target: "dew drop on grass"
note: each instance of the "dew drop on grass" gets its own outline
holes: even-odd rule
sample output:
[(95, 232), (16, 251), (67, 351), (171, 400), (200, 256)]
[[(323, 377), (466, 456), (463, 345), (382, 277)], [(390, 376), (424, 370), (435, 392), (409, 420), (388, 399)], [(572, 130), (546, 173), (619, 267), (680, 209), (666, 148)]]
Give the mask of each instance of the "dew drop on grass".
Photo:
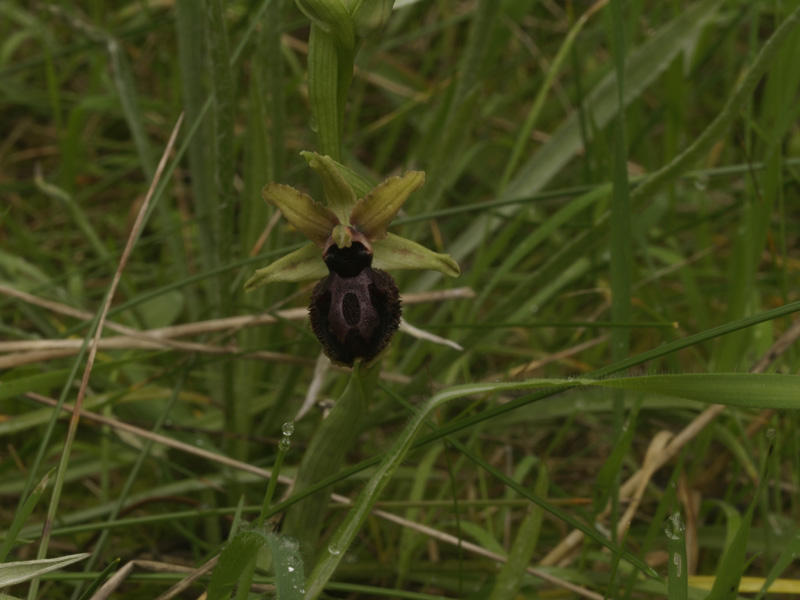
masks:
[(683, 538), (685, 534), (685, 525), (680, 515), (680, 513), (676, 512), (668, 518), (665, 526), (664, 531), (668, 538), (674, 540), (679, 540)]
[(293, 434), (295, 427), (294, 422), (290, 421), (285, 423), (282, 426), (282, 431), (283, 435), (287, 436), (291, 436)]
[(328, 552), (333, 555), (337, 556), (341, 553), (341, 549), (338, 545), (334, 544), (332, 544), (328, 546)]
[(197, 439), (195, 443), (196, 443), (197, 446), (203, 446), (204, 443), (202, 439)]
[(676, 568), (676, 575), (679, 579), (681, 577), (682, 569), (682, 559), (679, 553), (675, 553), (673, 556), (673, 563)]
[(316, 133), (319, 129), (318, 123), (314, 117), (311, 117), (308, 122), (309, 128), (312, 131)]
[(291, 445), (291, 441), (289, 437), (285, 436), (280, 440), (279, 445), (279, 449), (284, 452), (288, 451), (290, 449)]

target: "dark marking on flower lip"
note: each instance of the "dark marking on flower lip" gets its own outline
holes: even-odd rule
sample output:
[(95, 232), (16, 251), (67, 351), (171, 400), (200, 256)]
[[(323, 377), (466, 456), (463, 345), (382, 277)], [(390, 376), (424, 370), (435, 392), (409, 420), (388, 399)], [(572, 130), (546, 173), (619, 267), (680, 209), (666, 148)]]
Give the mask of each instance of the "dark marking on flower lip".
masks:
[(383, 351), (398, 328), (402, 311), (399, 291), (391, 275), (379, 269), (372, 269), (372, 249), (355, 240), (350, 247), (339, 248), (333, 244), (327, 247), (323, 256), (330, 274), (319, 282), (312, 293), (309, 309), (312, 330), (321, 344), (326, 355), (335, 363), (352, 367), (356, 359), (372, 361)]

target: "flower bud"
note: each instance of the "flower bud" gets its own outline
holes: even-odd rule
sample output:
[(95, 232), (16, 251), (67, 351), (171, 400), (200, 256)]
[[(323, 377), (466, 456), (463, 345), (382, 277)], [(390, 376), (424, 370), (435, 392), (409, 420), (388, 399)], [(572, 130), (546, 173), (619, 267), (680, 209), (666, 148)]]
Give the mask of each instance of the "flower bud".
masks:
[(383, 29), (391, 16), (394, 0), (349, 0), (348, 5), (348, 10), (352, 16), (352, 18), (355, 34), (358, 38), (364, 38)]
[(341, 44), (348, 48), (352, 49), (355, 43), (352, 18), (342, 0), (295, 0), (298, 7), (312, 22), (326, 32), (333, 34)]

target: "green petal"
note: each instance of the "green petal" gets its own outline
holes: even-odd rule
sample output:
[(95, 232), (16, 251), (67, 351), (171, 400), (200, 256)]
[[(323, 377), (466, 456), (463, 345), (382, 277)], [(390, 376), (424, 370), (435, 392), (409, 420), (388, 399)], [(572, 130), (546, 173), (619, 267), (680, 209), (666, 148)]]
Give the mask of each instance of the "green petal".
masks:
[(425, 178), (424, 172), (416, 171), (410, 171), (399, 177), (392, 177), (377, 186), (366, 196), (357, 202), (350, 215), (351, 223), (371, 240), (382, 239), (386, 237), (387, 228), (409, 196), (423, 185)]
[(258, 270), (254, 274), (245, 284), (245, 291), (249, 292), (269, 283), (278, 282), (297, 282), (315, 279), (319, 279), (328, 275), (328, 270), (322, 258), (320, 250), (312, 243), (300, 249), (282, 257), (266, 267)]
[(378, 240), (372, 243), (374, 252), (373, 267), (387, 270), (402, 269), (429, 269), (441, 272), (451, 277), (457, 277), (460, 273), (460, 269), (457, 263), (448, 255), (434, 252), (408, 239), (389, 233), (387, 238), (383, 240)]
[(339, 171), (334, 160), (329, 157), (312, 152), (305, 151), (300, 154), (306, 159), (309, 165), (320, 177), (322, 181), (328, 206), (332, 209), (342, 224), (350, 226), (350, 214), (357, 200), (355, 193), (352, 188)]
[(263, 198), (270, 204), (276, 206), (290, 223), (318, 246), (322, 247), (330, 236), (333, 228), (338, 224), (338, 220), (333, 211), (316, 202), (308, 195), (287, 185), (272, 183), (265, 185), (262, 191)]

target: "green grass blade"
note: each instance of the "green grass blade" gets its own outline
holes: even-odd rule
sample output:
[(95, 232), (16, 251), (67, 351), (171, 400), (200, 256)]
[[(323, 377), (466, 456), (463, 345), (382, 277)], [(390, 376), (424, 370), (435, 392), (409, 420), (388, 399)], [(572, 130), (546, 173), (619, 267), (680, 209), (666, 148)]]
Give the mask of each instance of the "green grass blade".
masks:
[[(691, 5), (644, 43), (629, 54), (626, 62), (625, 77), (628, 84), (625, 89), (625, 105), (628, 105), (645, 91), (679, 54), (690, 49), (700, 33), (719, 7), (721, 0), (703, 0)], [(575, 155), (583, 145), (578, 115), (573, 115), (560, 126), (553, 136), (519, 171), (503, 192), (502, 198), (513, 198), (530, 196), (543, 189)], [(618, 104), (615, 76), (613, 72), (601, 80), (586, 97), (585, 105), (597, 127), (603, 127), (616, 115)], [(450, 254), (457, 260), (464, 260), (477, 246), (488, 228), (491, 233), (505, 221), (481, 218), (476, 220), (448, 246)], [(438, 277), (431, 274), (424, 277), (423, 286), (428, 286)], [(516, 208), (512, 207), (500, 211), (504, 214), (511, 214)]]
[(766, 43), (740, 83), (730, 95), (723, 108), (717, 116), (686, 150), (666, 165), (650, 176), (632, 192), (631, 199), (633, 203), (653, 196), (659, 189), (690, 168), (702, 157), (707, 154), (710, 148), (737, 117), (742, 107), (750, 97), (778, 51), (800, 21), (800, 7), (797, 7), (781, 24)]
[(667, 596), (669, 600), (688, 600), (688, 573), (689, 567), (687, 558), (686, 541), (686, 528), (680, 513), (676, 512), (669, 517), (665, 530), (668, 540), (668, 564), (667, 587)]
[(115, 572), (119, 566), (120, 562), (120, 558), (116, 558), (109, 563), (104, 570), (97, 575), (97, 576), (80, 596), (79, 600), (92, 600), (95, 593), (105, 582), (111, 574)]
[(708, 373), (697, 374), (656, 375), (595, 381), (588, 385), (643, 392), (651, 394), (661, 394), (729, 406), (781, 409), (800, 409), (800, 376), (791, 375), (732, 373), (722, 374)]
[[(769, 473), (771, 461), (767, 460), (754, 496), (743, 517), (733, 540), (726, 549), (718, 567), (713, 587), (706, 600), (722, 600), (736, 598), (740, 580), (748, 563), (745, 559), (753, 514), (756, 507), (769, 479)], [(770, 454), (774, 449), (774, 444), (770, 449)]]
[(14, 517), (5, 535), (5, 539), (0, 547), (0, 563), (5, 561), (26, 521), (38, 503), (48, 483), (53, 471), (51, 470), (34, 489), (21, 507), (15, 512)]
[[(513, 545), (508, 555), (508, 560), (502, 567), (494, 584), (489, 600), (504, 600), (515, 597), (519, 592), (527, 568), (530, 563), (538, 543), (544, 511), (539, 505), (533, 505), (517, 529), (517, 534)], [(543, 462), (539, 467), (539, 471), (533, 493), (540, 497), (546, 497), (548, 485), (547, 471)]]
[(755, 600), (761, 600), (767, 592), (774, 581), (778, 579), (797, 558), (800, 554), (800, 530), (795, 530), (789, 541), (783, 549), (765, 578), (761, 589), (755, 597)]

